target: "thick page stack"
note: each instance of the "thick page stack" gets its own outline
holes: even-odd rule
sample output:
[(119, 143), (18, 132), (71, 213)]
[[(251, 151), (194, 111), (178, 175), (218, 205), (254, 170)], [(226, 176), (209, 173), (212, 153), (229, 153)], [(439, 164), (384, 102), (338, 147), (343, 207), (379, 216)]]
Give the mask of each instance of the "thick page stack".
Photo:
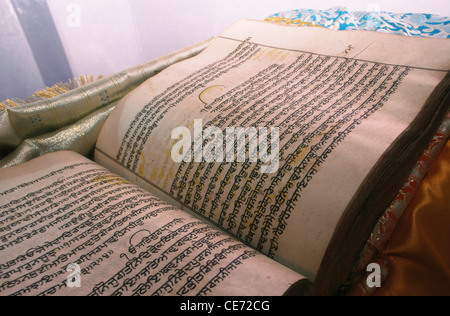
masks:
[[(335, 294), (345, 281), (363, 245), (379, 217), (392, 200), (447, 113), (449, 106), (450, 43), (446, 40), (402, 37), (394, 35), (357, 31), (339, 32), (318, 28), (300, 28), (253, 21), (240, 21), (216, 38), (208, 48), (198, 56), (174, 65), (146, 82), (123, 99), (103, 127), (96, 149), (96, 161), (182, 209), (198, 214), (269, 257), (306, 276), (315, 282), (314, 294)], [(241, 152), (248, 152), (242, 160)]]
[(222, 296), (229, 295), (255, 296), (280, 295), (291, 293), (306, 294), (310, 286), (306, 279), (202, 221), (170, 206), (93, 162), (73, 152), (58, 152), (41, 157), (17, 167), (0, 170), (0, 295), (67, 295), (71, 296), (140, 295)]

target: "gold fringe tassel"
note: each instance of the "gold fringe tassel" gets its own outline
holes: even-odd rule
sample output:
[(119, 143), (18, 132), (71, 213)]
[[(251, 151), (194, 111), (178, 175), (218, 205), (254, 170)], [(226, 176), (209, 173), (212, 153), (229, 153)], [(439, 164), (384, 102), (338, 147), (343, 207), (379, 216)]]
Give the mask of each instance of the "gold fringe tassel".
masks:
[(24, 99), (8, 99), (0, 103), (0, 112), (5, 109), (35, 102), (43, 100), (48, 99), (61, 95), (77, 88), (82, 87), (99, 80), (103, 78), (101, 75), (97, 77), (93, 76), (84, 75), (73, 79), (65, 83), (58, 83), (51, 87), (47, 87), (43, 90), (35, 92), (32, 96)]

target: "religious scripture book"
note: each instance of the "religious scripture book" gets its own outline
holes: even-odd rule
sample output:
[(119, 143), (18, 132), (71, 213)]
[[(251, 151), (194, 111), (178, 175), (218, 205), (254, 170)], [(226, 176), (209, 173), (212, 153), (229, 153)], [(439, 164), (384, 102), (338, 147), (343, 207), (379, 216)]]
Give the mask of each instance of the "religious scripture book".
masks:
[(62, 152), (46, 155), (21, 165), (0, 171), (0, 294), (126, 295), (332, 295), (340, 293), (364, 245), (378, 220), (394, 198), (449, 111), (450, 99), (450, 44), (448, 40), (404, 37), (365, 31), (334, 31), (315, 27), (307, 28), (245, 20), (236, 23), (215, 39), (198, 55), (174, 64), (148, 80), (121, 99), (102, 127), (96, 144), (94, 161), (70, 152)]
[(297, 273), (259, 253), (209, 224), (171, 206), (90, 160), (74, 152), (58, 152), (41, 157), (22, 165), (0, 171), (1, 180), (1, 236), (0, 295), (64, 295), (89, 296), (112, 295), (230, 295), (282, 295), (292, 288), (308, 291), (308, 282)]

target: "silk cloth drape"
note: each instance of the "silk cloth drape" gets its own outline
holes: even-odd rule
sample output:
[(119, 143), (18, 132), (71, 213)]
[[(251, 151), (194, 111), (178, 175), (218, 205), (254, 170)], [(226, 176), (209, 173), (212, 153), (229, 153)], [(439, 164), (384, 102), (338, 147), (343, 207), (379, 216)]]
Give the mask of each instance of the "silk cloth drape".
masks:
[(22, 105), (15, 107), (10, 107), (4, 104), (0, 107), (0, 168), (10, 167), (27, 161), (47, 153), (62, 150), (73, 150), (85, 156), (92, 151), (103, 123), (114, 108), (117, 101), (146, 80), (171, 65), (198, 54), (208, 46), (210, 39), (163, 57), (129, 69), (91, 84), (50, 99)]
[[(450, 113), (445, 120), (414, 168), (397, 196), (379, 220), (364, 248), (349, 280), (350, 290), (348, 294), (357, 296), (366, 295), (450, 295), (450, 255), (448, 243), (450, 239), (450, 145), (448, 141), (450, 137)], [(381, 288), (370, 288), (366, 281), (369, 274), (365, 268), (371, 263), (377, 263), (381, 266), (382, 284)]]
[(386, 258), (389, 275), (386, 279), (384, 285), (374, 295), (406, 295), (411, 296), (434, 295), (450, 295), (450, 203), (450, 143), (448, 142), (438, 159), (434, 162), (411, 203), (406, 210), (393, 233), (391, 238), (380, 256)]

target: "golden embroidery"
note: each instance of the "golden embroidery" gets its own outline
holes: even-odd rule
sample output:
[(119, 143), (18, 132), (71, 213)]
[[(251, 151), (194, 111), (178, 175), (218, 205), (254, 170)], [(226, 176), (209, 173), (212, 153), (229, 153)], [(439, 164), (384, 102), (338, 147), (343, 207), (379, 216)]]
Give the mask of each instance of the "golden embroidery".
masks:
[(280, 17), (268, 17), (270, 18), (266, 18), (265, 21), (273, 23), (285, 24), (290, 25), (304, 27), (304, 26), (313, 27), (323, 27), (321, 26), (310, 22), (306, 22), (299, 20), (286, 18)]

